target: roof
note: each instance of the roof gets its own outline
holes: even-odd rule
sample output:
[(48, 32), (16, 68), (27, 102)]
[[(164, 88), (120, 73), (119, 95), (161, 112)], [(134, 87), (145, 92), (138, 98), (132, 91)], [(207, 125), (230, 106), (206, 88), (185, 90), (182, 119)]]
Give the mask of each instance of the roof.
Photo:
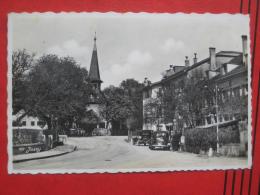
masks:
[(91, 81), (95, 81), (102, 82), (100, 78), (99, 66), (97, 53), (96, 40), (96, 36), (94, 39), (94, 46), (92, 54), (91, 62), (90, 64), (89, 77)]
[(154, 86), (162, 84), (161, 83), (161, 81), (159, 81), (151, 83), (152, 84), (148, 86)]
[[(216, 57), (235, 57), (230, 61), (227, 63), (234, 64), (238, 64), (239, 66), (239, 63), (242, 64), (242, 54), (241, 52), (231, 51), (221, 51), (216, 54)], [(162, 80), (166, 80), (170, 79), (175, 78), (182, 75), (188, 71), (193, 69), (205, 63), (210, 63), (210, 58), (208, 57), (190, 66), (186, 67), (172, 75)]]
[(170, 80), (174, 78), (178, 78), (176, 77), (181, 76), (183, 75), (187, 72), (190, 67), (187, 67), (183, 68), (183, 69), (179, 71), (174, 74), (172, 74), (172, 75), (162, 79), (162, 81), (166, 81)]
[(228, 62), (228, 64), (232, 64), (241, 65), (243, 64), (243, 57), (241, 53), (240, 55), (239, 55)]
[(242, 73), (247, 71), (247, 69), (245, 65), (243, 65), (243, 61), (242, 57), (243, 59), (242, 53), (239, 53), (241, 54), (236, 57), (232, 59), (228, 62), (225, 64), (233, 64), (238, 65), (238, 66), (229, 72), (225, 74), (220, 76), (218, 79), (218, 80), (223, 79), (236, 74)]
[[(190, 66), (186, 67), (185, 67), (179, 71), (165, 78), (164, 78), (160, 81), (153, 83), (149, 86), (148, 87), (154, 86), (166, 81), (183, 76), (189, 71), (205, 63), (210, 63), (210, 57), (208, 57)], [(231, 57), (232, 59), (225, 64), (231, 64), (242, 65), (242, 52), (232, 51), (218, 51), (220, 52), (216, 53), (216, 57)], [(227, 76), (231, 74), (235, 74), (235, 71), (242, 71), (237, 69), (236, 67), (235, 69), (231, 71), (227, 74), (224, 76)], [(214, 77), (214, 79), (222, 78), (223, 76), (221, 75), (217, 75), (219, 76)], [(180, 67), (184, 67), (182, 66), (177, 66)], [(240, 65), (239, 67), (241, 67)]]
[(226, 75), (222, 75), (217, 79), (220, 80), (221, 80), (234, 75), (248, 71), (247, 70), (247, 68), (243, 65), (239, 65), (239, 66), (235, 68), (231, 71), (225, 74)]
[(242, 52), (234, 51), (220, 51), (216, 54), (221, 55), (234, 56), (236, 56), (242, 54)]
[(153, 87), (161, 85), (161, 81), (156, 81), (158, 82), (154, 82), (148, 85), (143, 88), (145, 91), (145, 89), (149, 89)]

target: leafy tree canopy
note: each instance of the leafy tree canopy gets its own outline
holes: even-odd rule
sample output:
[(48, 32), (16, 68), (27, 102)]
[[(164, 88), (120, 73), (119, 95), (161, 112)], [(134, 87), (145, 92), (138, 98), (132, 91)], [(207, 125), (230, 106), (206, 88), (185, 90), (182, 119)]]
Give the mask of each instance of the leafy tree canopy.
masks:
[(81, 116), (85, 111), (85, 107), (89, 99), (89, 95), (91, 91), (91, 88), (88, 84), (87, 80), (88, 74), (86, 70), (79, 67), (72, 57), (59, 58), (55, 55), (45, 55), (38, 59), (35, 65), (30, 71), (27, 78), (26, 90), (23, 92), (26, 97), (23, 107), (26, 112), (39, 117), (45, 120), (50, 128), (53, 128), (53, 124), (54, 118), (60, 126), (67, 120), (73, 120), (72, 118)]
[(25, 99), (24, 92), (26, 88), (26, 77), (28, 72), (32, 67), (34, 65), (35, 59), (35, 54), (30, 53), (24, 49), (25, 50), (18, 50), (13, 52), (12, 55), (12, 85), (13, 105), (13, 112), (15, 113), (21, 110), (24, 100)]
[(103, 90), (103, 94), (104, 94), (106, 100), (106, 104), (104, 104), (103, 108), (101, 113), (107, 121), (125, 121), (129, 118), (128, 123), (129, 128), (137, 128), (142, 126), (142, 92), (143, 84), (142, 84), (137, 81), (133, 79), (127, 79), (123, 81), (122, 81), (119, 87), (111, 86), (108, 87)]

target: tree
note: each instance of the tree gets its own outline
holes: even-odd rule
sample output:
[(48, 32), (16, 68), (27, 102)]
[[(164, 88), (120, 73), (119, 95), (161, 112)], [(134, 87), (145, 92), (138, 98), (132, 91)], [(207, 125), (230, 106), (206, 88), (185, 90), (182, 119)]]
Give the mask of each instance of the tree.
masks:
[(86, 70), (79, 67), (75, 61), (71, 57), (60, 58), (55, 55), (44, 55), (37, 61), (35, 66), (31, 70), (28, 75), (28, 84), (25, 92), (27, 97), (24, 103), (24, 110), (28, 113), (36, 116), (46, 121), (49, 129), (53, 129), (64, 126), (66, 122), (72, 123), (73, 120), (81, 118), (84, 114), (86, 105), (89, 101), (89, 97), (91, 92), (91, 88), (87, 81), (88, 74)]
[(162, 101), (162, 105), (164, 113), (165, 123), (169, 123), (174, 121), (172, 120), (175, 119), (177, 115), (177, 107), (180, 102), (180, 99), (178, 98), (180, 94), (179, 95), (179, 90), (177, 89), (172, 85), (169, 85), (164, 87), (164, 91), (162, 95), (161, 96)]
[(109, 86), (103, 90), (103, 94), (105, 97), (106, 102), (104, 102), (101, 114), (102, 114), (105, 119), (109, 122), (113, 120), (119, 120), (122, 118), (126, 118), (128, 115), (129, 111), (127, 103), (124, 98), (124, 92), (121, 88), (113, 86)]
[(183, 110), (183, 117), (186, 121), (189, 126), (193, 128), (197, 126), (202, 124), (202, 121), (201, 121), (203, 117), (202, 110), (205, 99), (204, 89), (205, 83), (205, 82), (202, 71), (198, 70), (195, 69), (195, 70), (191, 76), (192, 77), (188, 77), (185, 83), (183, 90), (183, 98), (184, 104), (187, 108)]
[(33, 66), (35, 62), (35, 54), (31, 54), (27, 51), (24, 49), (22, 50), (18, 50), (13, 52), (12, 55), (12, 93), (13, 99), (12, 104), (14, 114), (15, 113), (19, 111), (22, 107), (24, 101), (26, 97), (24, 92), (26, 88), (27, 83), (26, 76), (28, 72)]
[(202, 71), (195, 69), (190, 76), (188, 75), (179, 81), (174, 82), (165, 86), (161, 98), (163, 110), (163, 113), (165, 120), (164, 122), (172, 122), (174, 118), (178, 124), (178, 126), (182, 127), (184, 123), (190, 127), (194, 127), (202, 123), (202, 114), (203, 116), (202, 110), (205, 99), (204, 89), (205, 81), (203, 76)]
[(101, 113), (104, 118), (109, 122), (115, 124), (119, 124), (119, 129), (122, 130), (123, 124), (128, 126), (129, 128), (134, 129), (141, 128), (142, 124), (142, 85), (133, 79), (127, 79), (122, 82), (119, 87), (111, 86), (105, 88), (102, 92), (105, 98), (105, 102), (103, 103), (103, 107)]
[(142, 128), (143, 116), (143, 101), (142, 96), (143, 84), (133, 79), (127, 79), (123, 81), (122, 81), (120, 85), (120, 86), (124, 91), (124, 95), (126, 99), (129, 103), (130, 109), (130, 115), (128, 119), (128, 125), (130, 129), (140, 129)]
[(161, 98), (163, 98), (160, 96), (156, 96), (158, 97), (152, 98), (147, 99), (144, 105), (144, 119), (145, 123), (154, 124), (158, 125), (163, 121), (161, 121), (163, 117), (162, 118), (163, 110), (163, 102)]

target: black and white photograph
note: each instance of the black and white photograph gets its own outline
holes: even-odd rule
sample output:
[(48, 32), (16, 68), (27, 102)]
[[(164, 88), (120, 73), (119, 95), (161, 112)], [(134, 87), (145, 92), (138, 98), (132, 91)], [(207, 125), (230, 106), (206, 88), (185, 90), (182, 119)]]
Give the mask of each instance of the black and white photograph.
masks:
[(9, 13), (8, 18), (8, 151), (9, 158), (8, 173), (99, 173), (138, 172), (239, 169), (251, 167), (251, 78), (249, 16), (238, 14), (130, 13), (117, 13), (113, 12), (103, 13), (94, 12), (88, 13), (55, 13), (48, 12), (44, 13)]

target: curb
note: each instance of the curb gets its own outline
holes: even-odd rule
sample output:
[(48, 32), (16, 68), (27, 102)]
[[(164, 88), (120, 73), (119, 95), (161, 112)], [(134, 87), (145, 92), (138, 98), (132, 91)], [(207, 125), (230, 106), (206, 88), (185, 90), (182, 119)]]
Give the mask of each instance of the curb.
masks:
[(73, 150), (64, 152), (57, 154), (55, 154), (47, 156), (37, 157), (25, 159), (15, 160), (13, 160), (13, 163), (17, 163), (29, 161), (33, 160), (46, 159), (48, 158), (61, 156), (66, 154), (71, 153), (77, 150), (77, 146), (74, 146)]

